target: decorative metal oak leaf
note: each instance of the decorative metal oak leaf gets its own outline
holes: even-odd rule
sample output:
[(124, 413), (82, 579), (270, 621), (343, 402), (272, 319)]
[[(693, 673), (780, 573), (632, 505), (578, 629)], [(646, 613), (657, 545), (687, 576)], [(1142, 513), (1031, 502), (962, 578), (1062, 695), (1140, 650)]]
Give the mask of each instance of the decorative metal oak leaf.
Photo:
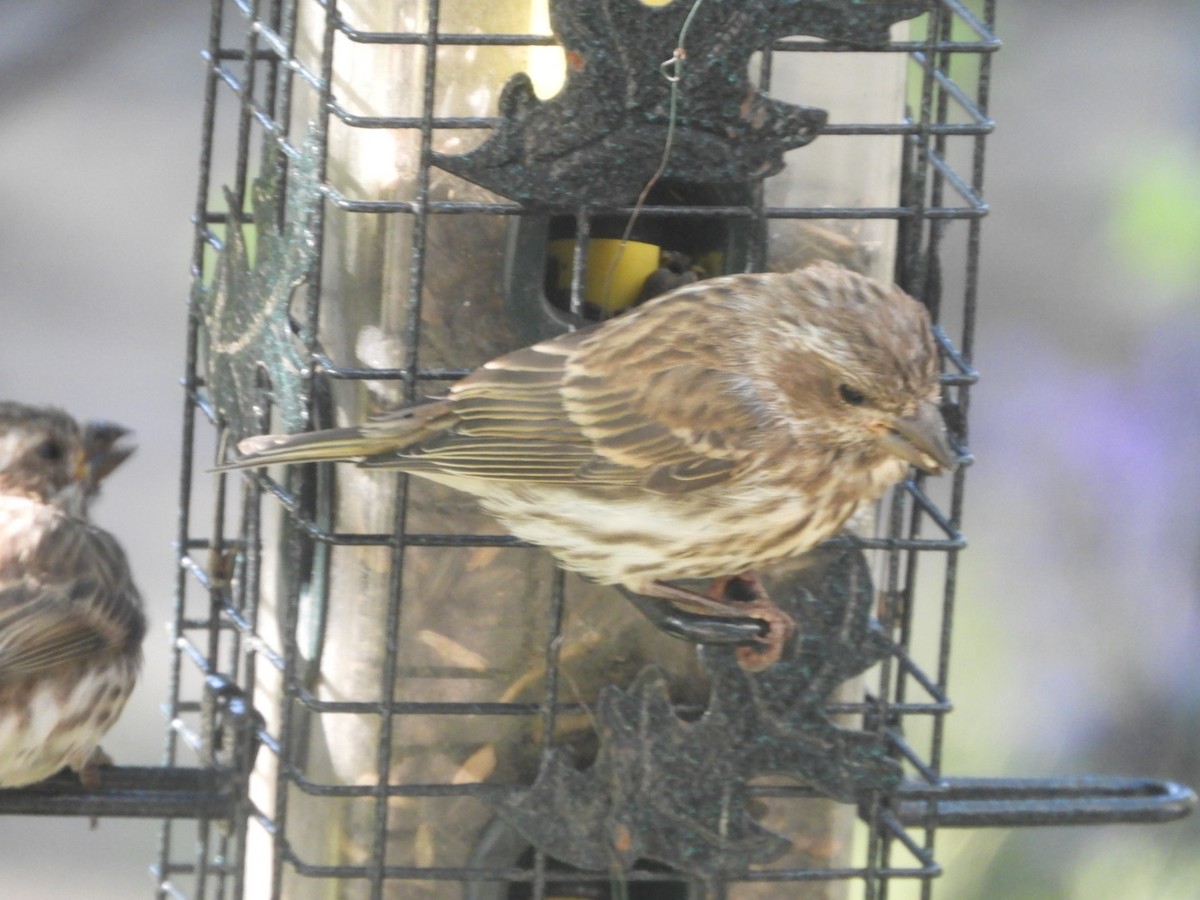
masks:
[(651, 859), (704, 879), (772, 860), (784, 852), (790, 843), (754, 821), (747, 806), (747, 783), (758, 776), (783, 774), (796, 778), (822, 794), (850, 803), (869, 789), (893, 789), (901, 773), (878, 736), (835, 726), (823, 707), (838, 684), (868, 668), (889, 653), (889, 642), (869, 620), (873, 589), (862, 552), (845, 540), (828, 543), (810, 554), (810, 564), (783, 589), (773, 590), (776, 601), (796, 619), (798, 635), (777, 665), (757, 674), (739, 668), (733, 648), (704, 647), (701, 659), (712, 680), (707, 710), (694, 722), (678, 718), (671, 704), (666, 677), (657, 667), (646, 668), (626, 691), (611, 686), (601, 693), (596, 710), (600, 745), (595, 762), (587, 771), (575, 770), (561, 753), (551, 754), (532, 787), (509, 796), (499, 807), (500, 814), (529, 841), (553, 857), (581, 869), (608, 870), (615, 860), (628, 869), (637, 859)]
[(559, 94), (543, 103), (535, 96), (530, 78), (524, 72), (510, 78), (499, 99), (500, 126), (481, 147), (462, 155), (433, 154), (436, 165), (500, 194), (528, 204), (569, 207), (588, 202), (619, 203), (631, 201), (659, 166), (667, 136), (671, 87), (661, 67), (672, 58), (685, 20), (695, 8), (686, 36), (682, 76), (678, 83), (675, 132), (664, 178), (695, 183), (743, 182), (772, 175), (783, 167), (783, 152), (812, 142), (826, 122), (826, 111), (771, 99), (752, 84), (747, 70), (751, 55), (778, 38), (801, 33), (864, 46), (883, 44), (891, 24), (925, 12), (929, 0), (704, 0), (680, 0), (653, 8), (638, 0), (551, 0), (551, 25), (567, 53), (567, 82)]
[[(314, 231), (320, 200), (317, 174), (321, 146), (310, 128), (298, 158), (271, 163), (266, 176), (255, 179), (252, 189), (253, 224), (257, 242), (252, 262), (236, 196), (226, 189), (229, 222), (211, 288), (197, 282), (193, 290), (194, 308), (199, 308), (206, 342), (206, 381), (210, 401), (235, 439), (256, 432), (264, 380), (269, 381), (284, 431), (301, 430), (308, 396), (304, 365), (292, 328), (289, 311), (294, 290), (307, 281), (318, 255)], [(281, 219), (277, 216), (281, 200), (285, 204)]]

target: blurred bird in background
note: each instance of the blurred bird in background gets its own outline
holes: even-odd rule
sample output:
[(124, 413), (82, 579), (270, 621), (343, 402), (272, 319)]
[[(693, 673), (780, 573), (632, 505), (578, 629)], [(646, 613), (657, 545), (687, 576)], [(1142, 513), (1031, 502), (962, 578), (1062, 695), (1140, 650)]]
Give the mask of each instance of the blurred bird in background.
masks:
[(141, 667), (141, 647), (146, 627), (140, 595), (133, 583), (125, 554), (114, 536), (88, 522), (87, 511), (103, 480), (134, 451), (119, 443), (127, 430), (107, 422), (79, 425), (61, 410), (0, 401), (0, 787), (20, 786), (42, 780), (66, 766), (76, 771), (87, 788), (98, 785), (97, 766), (111, 762), (97, 744), (122, 712)]
[(408, 406), (359, 425), (304, 434), (251, 437), (237, 444), (241, 457), (221, 469), (345, 459), (366, 467), (401, 470), (473, 494), (513, 535), (548, 548), (566, 569), (706, 617), (754, 617), (756, 636), (767, 645), (742, 657), (748, 669), (776, 660), (792, 624), (747, 573), (753, 601), (728, 603), (717, 590), (705, 595), (671, 583), (676, 579), (727, 578), (803, 553), (839, 531), (861, 504), (876, 499), (914, 465), (932, 474), (956, 467), (956, 459), (940, 411), (939, 361), (926, 309), (904, 291), (828, 262), (797, 271), (729, 276), (688, 284), (611, 320), (496, 358), (453, 386), (443, 398)]

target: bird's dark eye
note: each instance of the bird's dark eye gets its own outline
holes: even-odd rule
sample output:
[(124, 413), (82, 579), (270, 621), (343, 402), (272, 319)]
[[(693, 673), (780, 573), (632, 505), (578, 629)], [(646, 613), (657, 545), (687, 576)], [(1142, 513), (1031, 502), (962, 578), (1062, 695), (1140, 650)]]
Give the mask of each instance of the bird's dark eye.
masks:
[(65, 455), (65, 448), (61, 443), (55, 440), (47, 440), (41, 444), (36, 448), (36, 452), (39, 457), (50, 462), (57, 462), (62, 460)]
[(842, 400), (849, 405), (854, 406), (859, 406), (864, 404), (867, 398), (863, 393), (846, 384), (842, 384), (838, 386), (838, 392)]

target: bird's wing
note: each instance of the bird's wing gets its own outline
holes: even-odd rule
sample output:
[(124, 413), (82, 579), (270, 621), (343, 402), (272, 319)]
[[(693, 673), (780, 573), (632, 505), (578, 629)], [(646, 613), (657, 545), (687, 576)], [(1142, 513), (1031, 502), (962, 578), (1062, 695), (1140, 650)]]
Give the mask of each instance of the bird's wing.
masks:
[(145, 629), (140, 599), (123, 552), (112, 535), (72, 519), (48, 531), (30, 557), (21, 566), (9, 565), (0, 570), (0, 684), (9, 679), (33, 675), (86, 658), (116, 653), (140, 645)]
[[(562, 389), (566, 361), (592, 329), (571, 333), (506, 355), (488, 363), (453, 386), (445, 399), (373, 420), (360, 429), (373, 438), (403, 428), (406, 432), (399, 447), (367, 457), (361, 464), (366, 467), (399, 468), (411, 472), (546, 483), (570, 483), (578, 481), (582, 470), (598, 461), (593, 447), (577, 423), (571, 420), (563, 404)], [(419, 414), (428, 408), (427, 423), (416, 430), (396, 416)], [(637, 473), (612, 473), (606, 483), (637, 483)]]
[(583, 347), (573, 360), (563, 391), (566, 406), (573, 421), (577, 421), (602, 461), (594, 466), (597, 471), (614, 467), (638, 471), (642, 486), (659, 493), (683, 493), (716, 485), (730, 478), (754, 445), (765, 418), (743, 374), (729, 371), (712, 349), (665, 337), (661, 341), (622, 345), (617, 341), (596, 342)]
[(751, 434), (758, 423), (752, 408), (736, 396), (729, 378), (687, 353), (645, 347), (632, 368), (618, 356), (598, 358), (592, 347), (607, 348), (608, 341), (589, 342), (593, 328), (566, 335), (498, 358), (454, 386), (447, 407), (453, 411), (453, 422), (396, 452), (368, 459), (364, 465), (398, 467), (410, 471), (540, 483), (638, 485), (660, 493), (681, 493), (714, 485), (729, 477), (742, 458), (731, 433)]

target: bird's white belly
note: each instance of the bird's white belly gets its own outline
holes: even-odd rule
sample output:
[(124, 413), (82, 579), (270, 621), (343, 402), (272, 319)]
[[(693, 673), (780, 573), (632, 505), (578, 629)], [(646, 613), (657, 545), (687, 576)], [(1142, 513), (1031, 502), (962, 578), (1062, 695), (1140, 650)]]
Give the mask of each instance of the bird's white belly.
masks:
[(704, 578), (730, 575), (801, 553), (835, 532), (854, 507), (814, 515), (811, 501), (798, 496), (781, 498), (775, 491), (748, 492), (732, 500), (727, 494), (718, 501), (702, 492), (669, 497), (645, 493), (588, 494), (569, 488), (524, 486), (493, 492), (481, 502), (517, 537), (549, 548), (566, 568), (578, 571), (604, 584), (626, 583), (657, 579)]
[(78, 770), (86, 763), (102, 737), (119, 715), (128, 697), (133, 680), (124, 662), (109, 667), (88, 669), (72, 685), (64, 675), (37, 678), (4, 686), (0, 699), (0, 787), (14, 787), (42, 780), (68, 765)]

